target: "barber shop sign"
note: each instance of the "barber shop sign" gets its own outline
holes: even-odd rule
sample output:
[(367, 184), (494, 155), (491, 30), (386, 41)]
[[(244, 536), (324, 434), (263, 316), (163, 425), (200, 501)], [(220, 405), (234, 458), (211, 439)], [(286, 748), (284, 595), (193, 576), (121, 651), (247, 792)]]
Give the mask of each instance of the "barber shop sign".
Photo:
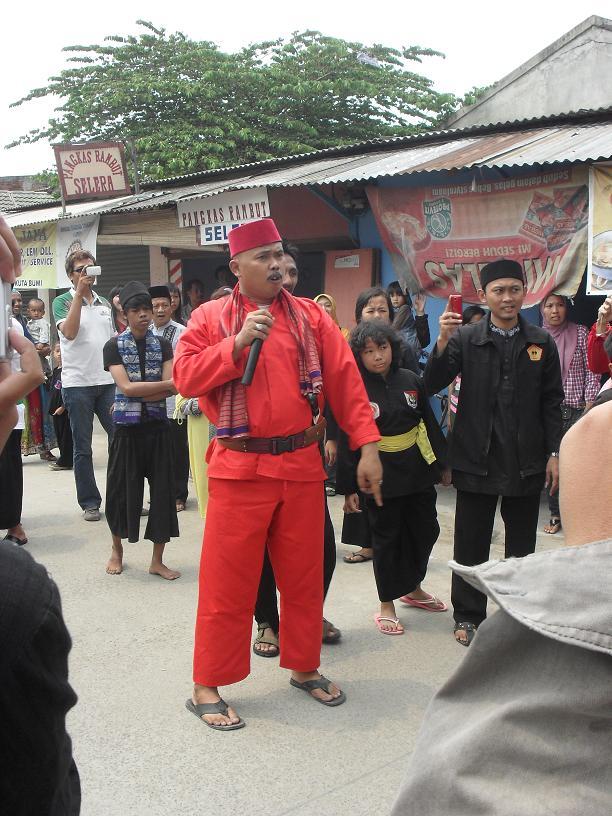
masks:
[(227, 243), (227, 235), (230, 230), (248, 222), (270, 217), (267, 187), (235, 191), (217, 195), (193, 198), (177, 202), (177, 212), (179, 227), (184, 228), (195, 227), (198, 244), (202, 246), (223, 244)]

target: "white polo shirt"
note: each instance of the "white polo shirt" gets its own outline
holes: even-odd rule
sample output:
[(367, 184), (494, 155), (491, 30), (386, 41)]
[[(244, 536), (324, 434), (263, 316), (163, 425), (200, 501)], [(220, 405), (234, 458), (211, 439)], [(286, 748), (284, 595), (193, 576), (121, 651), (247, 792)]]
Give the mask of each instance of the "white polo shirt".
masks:
[[(114, 334), (111, 317), (111, 306), (105, 299), (93, 292), (93, 298), (90, 304), (84, 298), (82, 304), (79, 330), (74, 340), (69, 340), (59, 331), (62, 359), (62, 387), (82, 387), (114, 384), (113, 377), (103, 368), (103, 346)], [(73, 286), (69, 291), (55, 298), (53, 302), (53, 313), (58, 329), (67, 317), (71, 304), (76, 293)]]

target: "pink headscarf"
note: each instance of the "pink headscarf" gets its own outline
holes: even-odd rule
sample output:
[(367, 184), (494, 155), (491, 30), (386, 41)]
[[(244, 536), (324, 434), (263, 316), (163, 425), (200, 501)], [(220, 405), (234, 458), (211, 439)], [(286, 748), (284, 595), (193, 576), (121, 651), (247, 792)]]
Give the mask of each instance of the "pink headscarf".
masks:
[[(562, 382), (565, 383), (569, 368), (577, 346), (578, 337), (577, 324), (567, 320), (558, 326), (550, 326), (546, 320), (544, 313), (544, 307), (548, 298), (555, 293), (550, 294), (541, 303), (540, 308), (543, 318), (543, 328), (546, 329), (555, 341), (559, 354), (561, 366)], [(568, 303), (567, 298), (559, 295), (553, 295), (562, 298), (567, 309)]]

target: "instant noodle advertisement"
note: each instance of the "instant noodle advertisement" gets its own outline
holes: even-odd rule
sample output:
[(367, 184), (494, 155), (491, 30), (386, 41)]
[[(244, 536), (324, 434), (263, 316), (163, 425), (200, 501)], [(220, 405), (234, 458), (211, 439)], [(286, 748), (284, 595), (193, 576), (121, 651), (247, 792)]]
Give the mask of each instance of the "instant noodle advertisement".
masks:
[(589, 258), (586, 292), (591, 295), (605, 296), (612, 293), (612, 165), (594, 165), (590, 170), (590, 190), (591, 210), (589, 224), (588, 260)]
[(461, 293), (465, 302), (478, 303), (479, 271), (484, 265), (499, 258), (510, 258), (522, 264), (528, 289), (524, 307), (536, 304), (552, 291), (569, 296), (576, 293), (587, 263), (588, 181), (586, 168), (562, 168), (539, 173), (503, 179), (454, 185), (446, 181), (428, 187), (410, 188), (390, 188), (368, 187), (368, 197), (383, 241), (390, 254), (398, 280), (411, 292), (424, 290), (434, 297), (445, 298), (452, 294)]

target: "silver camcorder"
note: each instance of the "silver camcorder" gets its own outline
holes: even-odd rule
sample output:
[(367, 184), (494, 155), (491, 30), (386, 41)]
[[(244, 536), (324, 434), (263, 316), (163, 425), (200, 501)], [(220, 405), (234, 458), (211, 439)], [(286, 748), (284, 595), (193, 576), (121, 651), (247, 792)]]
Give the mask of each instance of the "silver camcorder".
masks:
[(11, 303), (11, 285), (3, 282), (0, 285), (0, 360), (6, 360), (10, 358), (11, 350), (8, 337), (8, 332), (11, 325), (12, 312)]
[(83, 271), (83, 275), (86, 276), (97, 277), (101, 275), (101, 266), (89, 266)]

